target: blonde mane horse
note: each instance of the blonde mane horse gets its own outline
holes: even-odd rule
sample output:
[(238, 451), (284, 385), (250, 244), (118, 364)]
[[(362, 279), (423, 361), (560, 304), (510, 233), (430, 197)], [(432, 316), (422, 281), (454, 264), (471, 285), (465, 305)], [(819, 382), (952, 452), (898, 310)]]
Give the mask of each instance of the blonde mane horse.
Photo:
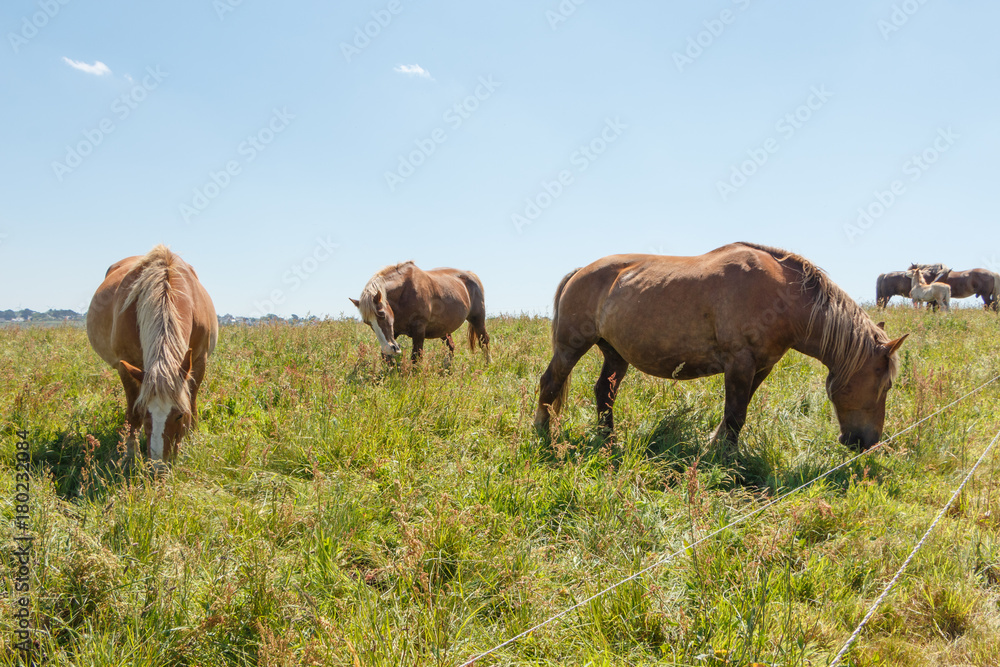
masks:
[(932, 304), (932, 308), (936, 311), (938, 306), (942, 307), (946, 312), (950, 310), (951, 288), (947, 283), (940, 282), (926, 283), (920, 270), (911, 270), (907, 272), (911, 279), (910, 297), (915, 308), (921, 302), (928, 302)]
[(441, 338), (452, 353), (455, 348), (451, 335), (464, 321), (468, 322), (468, 343), (471, 351), (478, 343), (484, 350), (489, 361), (489, 336), (485, 328), (485, 301), (482, 283), (474, 272), (447, 268), (440, 268), (424, 271), (410, 260), (383, 268), (370, 279), (363, 289), (359, 300), (349, 299), (358, 308), (364, 322), (371, 326), (378, 340), (384, 357), (393, 358), (402, 353), (396, 337), (404, 334), (412, 339), (411, 360), (416, 361), (421, 357), (425, 339)]
[(147, 438), (147, 454), (156, 462), (174, 458), (179, 441), (189, 429), (196, 414), (197, 393), (204, 376), (208, 358), (215, 346), (218, 335), (217, 317), (211, 299), (199, 281), (194, 269), (164, 246), (158, 245), (146, 255), (126, 258), (110, 266), (87, 311), (87, 331), (90, 344), (100, 357), (118, 372), (126, 397), (126, 419), (133, 436), (138, 433), (141, 425)]

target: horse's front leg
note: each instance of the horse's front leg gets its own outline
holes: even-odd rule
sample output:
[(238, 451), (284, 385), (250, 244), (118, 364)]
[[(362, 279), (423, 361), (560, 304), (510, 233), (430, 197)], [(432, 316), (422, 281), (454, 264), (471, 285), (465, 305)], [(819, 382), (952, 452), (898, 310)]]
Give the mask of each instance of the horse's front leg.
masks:
[(411, 326), (409, 334), (411, 338), (412, 342), (411, 361), (415, 363), (419, 361), (422, 356), (426, 330), (426, 325), (419, 322)]
[(726, 366), (724, 373), (725, 395), (724, 417), (711, 436), (711, 443), (714, 448), (721, 445), (727, 449), (736, 450), (739, 435), (746, 420), (748, 406), (754, 392), (770, 371), (772, 367), (758, 368), (752, 353), (747, 350), (736, 355)]
[(126, 400), (126, 426), (127, 430), (125, 462), (129, 465), (134, 457), (141, 435), (143, 418), (136, 409), (136, 405), (140, 387), (136, 380), (121, 366), (118, 370), (125, 394)]

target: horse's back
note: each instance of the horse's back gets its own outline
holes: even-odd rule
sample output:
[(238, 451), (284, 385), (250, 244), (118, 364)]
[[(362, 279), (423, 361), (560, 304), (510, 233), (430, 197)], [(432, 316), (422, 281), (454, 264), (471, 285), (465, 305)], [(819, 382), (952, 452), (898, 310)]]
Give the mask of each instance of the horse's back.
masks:
[[(684, 257), (633, 254), (608, 256), (578, 270), (567, 282), (558, 302), (558, 328), (553, 336), (566, 341), (582, 337), (591, 343), (603, 339), (635, 367), (649, 374), (685, 378), (717, 373), (721, 357), (743, 350), (759, 332), (748, 330), (748, 322), (767, 310), (782, 312), (793, 297), (782, 292), (789, 280), (782, 265), (769, 252), (741, 244), (731, 244), (700, 256)], [(772, 340), (782, 340), (774, 345), (781, 348), (786, 337), (776, 329), (767, 341), (755, 341), (770, 350)]]
[(481, 281), (477, 275), (471, 271), (446, 267), (440, 267), (423, 272), (424, 274), (434, 281), (437, 292), (443, 299), (462, 302), (467, 310), (472, 310), (484, 303), (484, 289)]
[[(730, 244), (699, 256), (675, 256), (640, 254), (623, 254), (606, 256), (578, 270), (566, 283), (560, 301), (582, 297), (591, 303), (603, 302), (610, 298), (619, 301), (631, 301), (638, 307), (643, 304), (635, 298), (647, 293), (651, 296), (655, 293), (658, 299), (668, 299), (681, 309), (692, 308), (699, 311), (717, 304), (720, 298), (725, 299), (731, 294), (746, 298), (746, 291), (773, 285), (775, 275), (781, 272), (780, 264), (770, 255), (755, 248), (738, 244)], [(706, 292), (711, 292), (712, 299), (700, 299)], [(671, 296), (683, 292), (683, 296)]]

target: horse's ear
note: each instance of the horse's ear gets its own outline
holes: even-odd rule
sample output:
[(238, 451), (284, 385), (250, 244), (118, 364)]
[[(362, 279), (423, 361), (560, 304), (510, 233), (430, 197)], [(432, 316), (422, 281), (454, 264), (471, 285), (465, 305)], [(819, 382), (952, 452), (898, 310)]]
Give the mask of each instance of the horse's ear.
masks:
[(119, 362), (132, 378), (136, 380), (140, 385), (144, 378), (144, 371), (130, 364), (127, 361), (121, 360)]
[(381, 292), (376, 292), (372, 301), (376, 304), (381, 304), (382, 300)]
[(881, 321), (877, 323), (877, 327), (882, 330), (885, 331), (885, 321)]
[(904, 335), (894, 340), (892, 340), (885, 344), (885, 346), (887, 349), (887, 354), (891, 355), (893, 353), (898, 349), (908, 336), (910, 334), (904, 334)]
[(193, 360), (193, 349), (189, 348), (182, 362), (181, 367), (181, 375), (186, 378), (190, 374), (192, 366)]
[(349, 299), (354, 305), (360, 309), (360, 303), (359, 301), (349, 297)]

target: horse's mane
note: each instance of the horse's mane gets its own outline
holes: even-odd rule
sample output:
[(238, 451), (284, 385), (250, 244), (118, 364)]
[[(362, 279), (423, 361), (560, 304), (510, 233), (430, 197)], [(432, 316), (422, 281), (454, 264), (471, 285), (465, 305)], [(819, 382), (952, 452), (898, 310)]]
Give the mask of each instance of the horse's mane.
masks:
[(145, 409), (154, 398), (164, 400), (186, 412), (190, 405), (190, 387), (180, 372), (188, 347), (176, 301), (183, 293), (175, 284), (178, 258), (166, 246), (157, 245), (136, 265), (140, 272), (121, 308), (122, 313), (135, 302), (141, 347), (143, 352), (144, 376), (136, 404)]
[(950, 267), (942, 263), (927, 264), (919, 263), (911, 263), (909, 270), (918, 269), (936, 274), (946, 271), (951, 271)]
[(372, 278), (367, 282), (362, 291), (358, 307), (363, 320), (369, 321), (376, 317), (378, 309), (374, 302), (376, 296), (380, 296), (383, 303), (386, 299), (386, 281), (395, 275), (411, 267), (415, 267), (413, 260), (406, 261), (384, 267), (374, 274)]
[[(872, 321), (868, 314), (820, 268), (800, 255), (776, 248), (741, 241), (742, 245), (768, 253), (785, 266), (790, 266), (802, 275), (800, 283), (801, 291), (813, 295), (813, 304), (807, 325), (806, 336), (811, 335), (817, 320), (823, 314), (823, 326), (820, 336), (820, 356), (832, 360), (831, 374), (828, 382), (828, 392), (833, 393), (840, 388), (878, 352), (880, 346), (888, 342), (889, 338), (885, 331)], [(898, 371), (898, 358), (894, 353), (890, 358), (890, 378), (894, 378)]]
[[(921, 283), (928, 283), (935, 282), (940, 278), (942, 278), (950, 273), (952, 269), (943, 263), (925, 264), (912, 262), (907, 272), (908, 277), (910, 271), (917, 270), (921, 275)], [(929, 279), (923, 279), (924, 272), (928, 273)]]

